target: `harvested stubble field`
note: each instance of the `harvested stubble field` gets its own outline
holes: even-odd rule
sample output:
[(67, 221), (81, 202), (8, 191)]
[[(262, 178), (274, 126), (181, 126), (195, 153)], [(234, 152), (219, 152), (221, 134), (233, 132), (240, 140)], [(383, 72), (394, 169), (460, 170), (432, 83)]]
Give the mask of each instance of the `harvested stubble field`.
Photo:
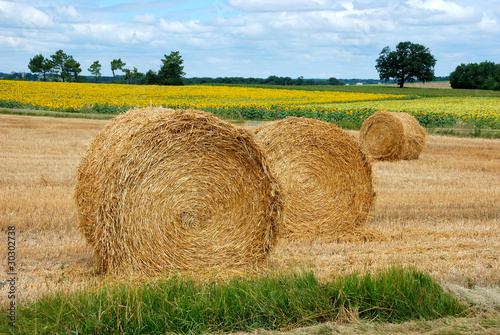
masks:
[[(494, 287), (488, 294), (499, 294), (500, 279), (500, 140), (427, 136), (426, 145), (418, 161), (373, 162), (374, 188), (377, 194), (374, 211), (366, 226), (378, 232), (372, 240), (355, 239), (330, 243), (304, 243), (281, 242), (271, 254), (268, 264), (271, 269), (312, 268), (320, 279), (357, 270), (363, 272), (386, 267), (391, 264), (412, 265), (428, 273), (444, 285), (457, 291), (483, 287)], [(103, 278), (92, 274), (91, 255), (77, 226), (73, 196), (76, 168), (89, 142), (109, 121), (95, 120), (60, 119), (39, 117), (0, 115), (0, 227), (5, 237), (0, 252), (3, 277), (7, 272), (7, 227), (16, 226), (16, 264), (18, 272), (17, 304), (35, 299), (41, 294), (60, 289), (69, 290), (102, 282)], [(7, 284), (0, 289), (0, 306), (7, 306)], [(354, 137), (358, 137), (358, 131), (351, 131)]]

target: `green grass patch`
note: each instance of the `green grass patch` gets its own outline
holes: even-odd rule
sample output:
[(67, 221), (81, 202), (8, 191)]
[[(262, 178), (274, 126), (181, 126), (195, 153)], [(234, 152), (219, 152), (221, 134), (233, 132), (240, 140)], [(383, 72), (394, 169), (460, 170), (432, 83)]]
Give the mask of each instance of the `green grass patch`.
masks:
[(354, 315), (361, 319), (388, 322), (401, 322), (409, 320), (427, 320), (450, 316), (465, 316), (468, 310), (454, 297), (444, 292), (440, 286), (427, 275), (417, 270), (394, 267), (372, 274), (357, 274), (336, 278), (320, 283), (312, 271), (283, 274), (268, 274), (257, 277), (240, 277), (225, 281), (199, 281), (190, 277), (179, 276), (150, 283), (108, 284), (98, 289), (88, 289), (72, 294), (57, 293), (45, 296), (35, 302), (18, 307), (15, 327), (5, 325), (0, 328), (0, 332), (27, 334), (39, 333), (108, 334), (222, 333), (242, 331), (251, 331), (256, 329), (283, 330), (335, 320), (347, 314)]
[(115, 115), (93, 114), (80, 114), (60, 112), (42, 111), (36, 111), (16, 110), (12, 110), (0, 109), (0, 114), (16, 115), (31, 116), (48, 117), (65, 118), (70, 118), (93, 119), (111, 119), (117, 116)]
[(0, 100), (0, 108), (32, 110), (54, 112), (59, 112), (61, 113), (74, 114), (76, 118), (78, 114), (103, 114), (116, 115), (132, 108), (128, 106), (118, 106), (106, 104), (96, 104), (89, 106), (85, 106), (81, 108), (50, 108), (38, 105), (26, 104), (22, 104), (18, 102), (9, 100)]

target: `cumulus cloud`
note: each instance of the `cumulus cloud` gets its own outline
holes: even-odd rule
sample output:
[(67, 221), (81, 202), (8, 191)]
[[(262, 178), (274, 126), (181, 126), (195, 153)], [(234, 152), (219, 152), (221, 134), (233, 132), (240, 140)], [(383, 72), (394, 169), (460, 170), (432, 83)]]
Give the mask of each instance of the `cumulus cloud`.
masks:
[(463, 7), (456, 3), (450, 1), (436, 0), (410, 0), (406, 2), (409, 8), (409, 12), (407, 13), (413, 16), (407, 15), (405, 21), (415, 24), (431, 24), (435, 25), (454, 24), (462, 24), (480, 21), (482, 15), (472, 7)]
[(76, 9), (72, 6), (63, 6), (56, 8), (56, 10), (58, 19), (62, 22), (83, 22), (87, 21), (83, 16), (78, 13)]
[(496, 34), (500, 33), (500, 28), (499, 17), (493, 17), (487, 14), (482, 17), (481, 21), (478, 26), (482, 31), (492, 34)]
[(51, 27), (53, 23), (51, 17), (44, 13), (44, 12), (24, 3), (17, 3), (6, 1), (0, 1), (0, 26), (12, 26), (15, 28), (23, 27), (44, 28)]
[(20, 46), (23, 42), (24, 41), (20, 38), (11, 37), (7, 36), (0, 36), (0, 45), (8, 46), (12, 48), (16, 48)]

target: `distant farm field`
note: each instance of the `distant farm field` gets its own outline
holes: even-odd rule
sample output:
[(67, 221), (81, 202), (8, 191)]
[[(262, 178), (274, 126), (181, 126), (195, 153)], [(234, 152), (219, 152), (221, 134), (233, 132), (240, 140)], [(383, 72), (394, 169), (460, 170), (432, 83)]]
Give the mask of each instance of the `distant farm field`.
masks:
[(174, 108), (222, 108), (226, 109), (249, 108), (265, 109), (270, 108), (294, 108), (311, 104), (320, 104), (334, 102), (344, 102), (400, 98), (401, 96), (391, 94), (325, 91), (318, 92), (302, 90), (282, 90), (269, 88), (213, 86), (150, 86), (99, 84), (5, 81), (0, 81), (0, 97), (2, 101), (18, 103), (27, 106), (60, 109), (80, 109), (97, 105), (107, 105), (119, 107), (126, 109), (131, 107), (162, 106)]
[(228, 86), (180, 86), (175, 87), (98, 84), (25, 82), (20, 81), (0, 81), (0, 108), (22, 108), (80, 113), (116, 114), (135, 107), (158, 106), (173, 108), (197, 108), (228, 119), (255, 120), (271, 120), (294, 116), (315, 118), (334, 123), (352, 129), (358, 129), (364, 120), (379, 109), (397, 112), (407, 112), (416, 118), (422, 126), (429, 128), (467, 127), (478, 133), (478, 130), (500, 130), (500, 97), (493, 92), (486, 92), (451, 90), (411, 87), (407, 89), (399, 89), (382, 85), (341, 87), (330, 86), (306, 87), (250, 87)]
[[(428, 88), (443, 88), (447, 89), (451, 88), (450, 82), (448, 81), (438, 81), (436, 82), (414, 83), (405, 83), (404, 87), (409, 87)], [(399, 85), (395, 84), (391, 86), (397, 86)]]

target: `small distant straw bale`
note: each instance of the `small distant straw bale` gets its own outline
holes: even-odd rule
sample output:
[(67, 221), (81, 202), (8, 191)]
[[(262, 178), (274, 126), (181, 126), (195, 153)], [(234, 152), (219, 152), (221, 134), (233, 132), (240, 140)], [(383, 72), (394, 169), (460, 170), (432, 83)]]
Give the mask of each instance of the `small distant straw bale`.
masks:
[(425, 146), (425, 131), (416, 119), (407, 113), (399, 112), (378, 111), (365, 120), (360, 130), (360, 144), (364, 152), (371, 158), (375, 160), (410, 160), (417, 159)]
[(256, 130), (255, 138), (265, 154), (280, 185), (284, 200), (283, 223), (280, 235), (291, 240), (310, 240), (319, 239), (327, 241), (339, 241), (349, 235), (362, 233), (363, 224), (371, 211), (374, 203), (374, 193), (372, 187), (372, 173), (371, 166), (354, 138), (337, 126), (322, 121), (303, 118), (289, 117), (289, 118), (262, 125)]
[(174, 110), (159, 108), (144, 108), (130, 111), (117, 117), (99, 133), (89, 146), (78, 167), (75, 192), (80, 228), (94, 253), (96, 264), (99, 270), (115, 273), (151, 273), (182, 270), (188, 271), (238, 268), (263, 262), (275, 243), (282, 205), (278, 182), (272, 177), (267, 163), (251, 134), (205, 112), (193, 110)]

